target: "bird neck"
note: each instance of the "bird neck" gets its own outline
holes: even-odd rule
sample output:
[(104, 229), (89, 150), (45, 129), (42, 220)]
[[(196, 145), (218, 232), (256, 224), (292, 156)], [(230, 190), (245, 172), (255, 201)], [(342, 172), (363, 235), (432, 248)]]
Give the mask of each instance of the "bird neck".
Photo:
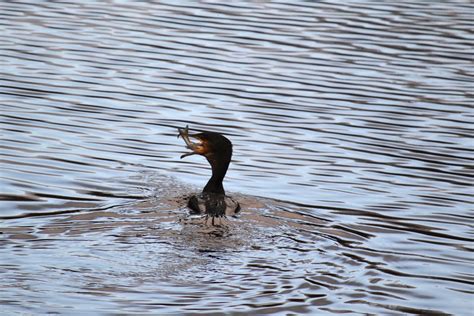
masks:
[(211, 166), (212, 170), (212, 175), (203, 190), (203, 193), (226, 194), (223, 185), (223, 180), (226, 174), (230, 162), (230, 158), (223, 160), (216, 159), (213, 157), (209, 157), (208, 160)]

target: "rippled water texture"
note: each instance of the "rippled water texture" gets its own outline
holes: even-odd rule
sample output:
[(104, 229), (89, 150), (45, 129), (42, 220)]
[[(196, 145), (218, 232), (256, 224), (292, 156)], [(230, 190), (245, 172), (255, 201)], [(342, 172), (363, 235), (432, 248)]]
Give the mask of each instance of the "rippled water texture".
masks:
[[(382, 315), (432, 314), (470, 315), (474, 307), (473, 220), (473, 82), (474, 4), (469, 1), (414, 1), (232, 2), (38, 1), (0, 2), (0, 97), (1, 115), (0, 306), (4, 315), (57, 313), (70, 315), (105, 314), (213, 314), (252, 315), (327, 314)], [(210, 174), (206, 160), (198, 156), (178, 159), (185, 152), (183, 140), (176, 138), (178, 128), (189, 124), (192, 129), (222, 132), (234, 142), (234, 158), (225, 182), (226, 191), (242, 204), (242, 216), (228, 219), (224, 228), (213, 230), (186, 216), (185, 197), (202, 188)]]

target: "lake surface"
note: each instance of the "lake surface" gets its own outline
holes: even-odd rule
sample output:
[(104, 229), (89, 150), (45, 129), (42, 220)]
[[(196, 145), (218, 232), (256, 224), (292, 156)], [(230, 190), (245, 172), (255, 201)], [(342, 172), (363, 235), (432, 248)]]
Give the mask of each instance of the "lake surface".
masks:
[[(242, 315), (335, 315), (470, 315), (474, 306), (473, 186), (474, 4), (468, 1), (372, 1), (190, 2), (106, 1), (53, 1), (0, 2), (0, 187), (0, 307), (5, 315), (67, 314)], [(229, 218), (219, 233), (186, 216), (185, 197), (202, 189), (211, 172), (203, 157), (178, 158), (186, 151), (176, 129), (190, 124), (190, 129), (223, 132), (234, 144), (234, 157), (225, 181), (226, 191), (243, 206), (240, 218)]]

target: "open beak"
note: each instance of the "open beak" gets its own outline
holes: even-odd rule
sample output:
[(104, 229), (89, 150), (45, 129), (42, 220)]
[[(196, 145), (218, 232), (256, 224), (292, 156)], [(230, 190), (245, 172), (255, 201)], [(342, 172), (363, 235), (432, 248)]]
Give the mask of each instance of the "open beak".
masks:
[(185, 129), (178, 128), (179, 134), (177, 135), (178, 139), (181, 136), (186, 144), (186, 148), (191, 150), (191, 152), (186, 153), (180, 156), (181, 159), (188, 156), (196, 154), (201, 154), (203, 150), (203, 144), (201, 141), (197, 143), (193, 143), (190, 139), (190, 137), (197, 138), (196, 135), (189, 135), (189, 129), (187, 125)]

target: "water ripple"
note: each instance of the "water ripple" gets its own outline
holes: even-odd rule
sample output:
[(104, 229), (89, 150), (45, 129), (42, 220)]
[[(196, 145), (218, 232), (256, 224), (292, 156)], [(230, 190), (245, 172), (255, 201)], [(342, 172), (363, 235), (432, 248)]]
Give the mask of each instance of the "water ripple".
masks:
[[(467, 315), (471, 311), (473, 290), (472, 245), (473, 114), (473, 5), (468, 1), (425, 2), (408, 0), (394, 3), (372, 1), (193, 2), (160, 1), (148, 2), (0, 2), (0, 167), (0, 234), (3, 296), (0, 301), (6, 313), (108, 313), (120, 310), (126, 313), (243, 314), (400, 314)], [(210, 172), (204, 159), (179, 160), (184, 145), (176, 137), (176, 129), (189, 124), (192, 129), (224, 132), (234, 143), (234, 157), (224, 186), (244, 205), (242, 218), (231, 220), (231, 228), (219, 237), (184, 219), (186, 195), (200, 190)]]

